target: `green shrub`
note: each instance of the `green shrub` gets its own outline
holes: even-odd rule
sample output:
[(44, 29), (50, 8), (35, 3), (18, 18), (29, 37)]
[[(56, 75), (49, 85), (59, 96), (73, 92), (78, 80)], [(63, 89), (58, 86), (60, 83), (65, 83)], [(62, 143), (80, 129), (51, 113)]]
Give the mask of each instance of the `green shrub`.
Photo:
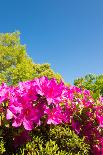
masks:
[[(36, 128), (31, 132), (30, 133), (31, 138), (32, 136), (32, 140), (22, 145), (19, 142), (16, 148), (15, 147), (13, 148), (12, 138), (9, 140), (10, 137), (8, 133), (7, 139), (8, 140), (4, 142), (3, 138), (0, 139), (0, 154), (3, 155), (9, 154), (12, 155), (89, 155), (89, 145), (85, 143), (83, 138), (78, 137), (73, 131), (71, 131), (68, 125), (56, 125), (58, 126), (51, 125), (47, 125), (45, 126), (41, 126)], [(22, 139), (22, 137), (19, 138)], [(12, 146), (12, 150), (11, 148)]]
[(89, 145), (85, 144), (83, 138), (79, 138), (73, 131), (71, 131), (69, 127), (65, 125), (66, 126), (61, 126), (57, 125), (59, 126), (51, 126), (49, 130), (49, 126), (37, 128), (37, 130), (32, 132), (33, 140), (27, 143), (27, 144), (20, 148), (19, 153), (19, 154), (26, 155), (24, 154), (31, 155), (65, 155), (88, 155), (89, 153)]
[(7, 150), (5, 150), (3, 138), (0, 138), (0, 154), (2, 154)]

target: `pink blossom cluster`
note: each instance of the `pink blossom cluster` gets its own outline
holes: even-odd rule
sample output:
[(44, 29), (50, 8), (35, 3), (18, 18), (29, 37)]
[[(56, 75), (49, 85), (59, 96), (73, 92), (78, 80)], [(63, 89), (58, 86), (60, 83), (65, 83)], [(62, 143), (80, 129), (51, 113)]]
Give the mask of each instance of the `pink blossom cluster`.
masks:
[(3, 83), (0, 87), (0, 105), (3, 105), (4, 102), (8, 103), (7, 107), (6, 108), (6, 119), (12, 122), (12, 126), (17, 127), (23, 126), (27, 130), (32, 130), (35, 126), (44, 124), (52, 124), (56, 125), (58, 124), (65, 123), (69, 125), (71, 129), (75, 131), (75, 133), (79, 135), (80, 136), (85, 137), (85, 141), (90, 144), (93, 155), (94, 154), (98, 155), (103, 154), (103, 98), (101, 97), (96, 101), (93, 99), (91, 95), (89, 90), (83, 90), (77, 87), (73, 86), (67, 87), (62, 81), (59, 83), (54, 79), (49, 80), (47, 77), (40, 77), (42, 78), (37, 78), (31, 81), (21, 82), (20, 82), (18, 86), (13, 87), (15, 86), (10, 87)]

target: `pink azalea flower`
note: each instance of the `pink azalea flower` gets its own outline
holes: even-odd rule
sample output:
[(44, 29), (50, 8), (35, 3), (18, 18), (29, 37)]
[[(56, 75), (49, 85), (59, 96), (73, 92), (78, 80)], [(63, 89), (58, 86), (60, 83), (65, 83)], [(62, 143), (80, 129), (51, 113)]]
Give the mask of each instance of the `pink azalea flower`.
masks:
[(76, 133), (77, 134), (81, 133), (80, 132), (80, 126), (81, 128), (79, 121), (74, 121), (74, 119), (72, 119), (72, 125), (71, 123), (72, 128)]
[(9, 88), (4, 82), (0, 87), (0, 104), (4, 101), (8, 99), (9, 93)]
[(45, 110), (45, 114), (47, 114), (47, 124), (52, 124), (56, 125), (62, 123), (63, 117), (61, 110), (61, 109), (58, 105), (58, 107), (50, 109), (51, 108), (46, 108)]
[(29, 102), (29, 104), (25, 104), (20, 107), (20, 106), (17, 107), (12, 104), (12, 106), (11, 104), (7, 110), (7, 114), (6, 117), (9, 121), (9, 119), (13, 119), (13, 121), (12, 125), (16, 127), (18, 127), (22, 125), (23, 123), (24, 128), (27, 130), (31, 130), (33, 129), (33, 125), (34, 123), (39, 125), (40, 123), (40, 119), (43, 115), (43, 104), (40, 105), (39, 103), (37, 106), (33, 107), (33, 104), (32, 106)]
[(40, 96), (45, 96), (49, 105), (52, 103), (59, 103), (61, 100), (61, 98), (63, 87), (64, 86), (62, 82), (59, 84), (57, 83), (55, 79), (48, 80), (46, 77), (43, 77), (35, 80), (38, 86), (36, 89), (38, 94), (42, 95)]
[(23, 96), (27, 98), (28, 98), (29, 101), (32, 101), (30, 100), (35, 101), (37, 100), (37, 95), (36, 88), (37, 86), (35, 82), (33, 81), (28, 81), (26, 82), (20, 82), (19, 85), (18, 89), (21, 96)]
[(103, 116), (97, 115), (97, 120), (99, 124), (100, 127), (103, 128)]
[[(98, 145), (94, 145), (91, 149), (91, 152), (95, 155), (103, 155), (103, 152)], [(101, 153), (101, 151), (102, 151), (102, 152)]]
[(99, 127), (103, 128), (103, 106), (96, 106), (95, 111), (96, 109), (95, 115), (96, 113), (96, 118), (99, 124)]
[(23, 131), (23, 132), (18, 135), (14, 137), (14, 143), (13, 144), (16, 149), (18, 146), (21, 146), (27, 142), (31, 140), (31, 138), (28, 131), (26, 130)]

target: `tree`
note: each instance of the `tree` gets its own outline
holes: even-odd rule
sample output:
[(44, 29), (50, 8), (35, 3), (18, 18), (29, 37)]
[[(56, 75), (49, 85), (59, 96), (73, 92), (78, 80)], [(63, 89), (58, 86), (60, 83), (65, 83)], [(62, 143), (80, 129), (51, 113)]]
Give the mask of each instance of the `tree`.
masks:
[(54, 72), (50, 67), (50, 65), (46, 63), (47, 64), (37, 64), (33, 63), (32, 59), (27, 55), (26, 51), (26, 47), (20, 43), (20, 33), (18, 32), (14, 32), (12, 33), (1, 33), (0, 36), (0, 83), (3, 82), (5, 82), (9, 84), (10, 85), (14, 85), (21, 81), (31, 80), (32, 79), (36, 77), (46, 76), (50, 78), (56, 78), (59, 82), (61, 78), (62, 77), (58, 74), (54, 73)]
[(93, 92), (94, 94), (93, 93), (94, 97), (94, 98), (98, 98), (101, 94), (103, 97), (103, 74), (99, 75), (91, 74), (89, 74), (83, 77), (79, 78), (78, 78), (74, 80), (74, 85), (78, 86), (78, 87), (87, 89)]

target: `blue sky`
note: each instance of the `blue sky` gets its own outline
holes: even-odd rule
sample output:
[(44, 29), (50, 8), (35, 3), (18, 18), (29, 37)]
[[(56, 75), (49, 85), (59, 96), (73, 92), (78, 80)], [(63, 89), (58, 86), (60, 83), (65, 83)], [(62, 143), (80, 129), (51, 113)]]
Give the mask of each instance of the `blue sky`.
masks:
[(27, 44), (27, 51), (28, 55), (32, 57), (33, 61), (37, 63), (50, 63), (55, 72), (57, 72), (61, 74), (66, 82), (73, 83), (73, 80), (78, 77), (83, 76), (89, 73), (102, 74), (103, 72), (103, 0), (14, 0), (0, 0), (0, 32), (12, 32), (18, 30), (21, 32), (21, 40), (22, 44)]

